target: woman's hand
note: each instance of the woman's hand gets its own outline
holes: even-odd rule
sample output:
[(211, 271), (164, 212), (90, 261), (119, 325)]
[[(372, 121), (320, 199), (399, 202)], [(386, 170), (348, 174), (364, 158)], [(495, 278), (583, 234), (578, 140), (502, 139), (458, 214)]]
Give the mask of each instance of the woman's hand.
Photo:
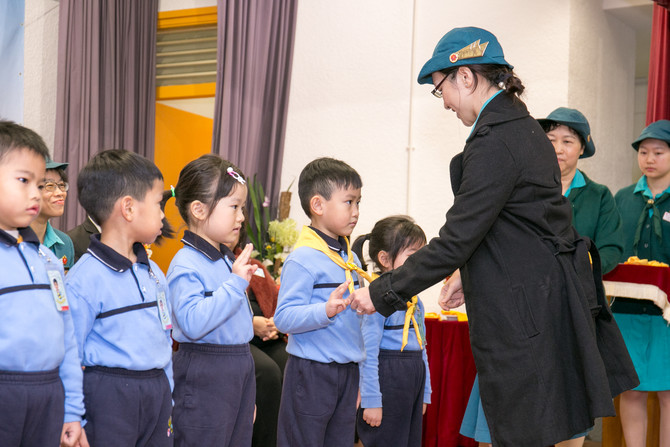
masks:
[(368, 287), (364, 287), (355, 290), (350, 296), (351, 304), (350, 303), (351, 308), (355, 310), (360, 314), (373, 314), (376, 310), (370, 296)]
[(371, 426), (376, 427), (380, 426), (382, 419), (382, 408), (366, 408), (363, 412), (363, 420)]
[(275, 326), (272, 318), (267, 318), (260, 316), (253, 316), (253, 322), (254, 334), (260, 338), (264, 341), (273, 340), (278, 338), (278, 332)]
[(456, 270), (447, 280), (441, 289), (438, 301), (441, 308), (447, 311), (460, 306), (464, 303), (464, 296), (462, 288), (462, 283), (460, 274), (460, 270)]
[(249, 243), (240, 254), (236, 259), (232, 266), (232, 273), (236, 274), (244, 279), (248, 282), (252, 279), (251, 278), (258, 267), (255, 265), (249, 263), (251, 252), (253, 247), (251, 243)]

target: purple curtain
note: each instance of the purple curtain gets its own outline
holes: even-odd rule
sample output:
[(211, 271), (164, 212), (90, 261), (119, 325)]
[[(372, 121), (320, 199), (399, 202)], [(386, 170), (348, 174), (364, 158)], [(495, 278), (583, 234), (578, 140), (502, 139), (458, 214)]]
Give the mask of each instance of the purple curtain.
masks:
[(77, 173), (93, 155), (104, 149), (117, 148), (131, 150), (153, 160), (155, 129), (155, 57), (158, 5), (158, 0), (60, 0), (57, 111), (54, 150), (55, 160), (69, 163), (68, 173), (72, 187), (69, 191), (65, 213), (58, 226), (64, 230), (74, 227), (85, 219), (85, 212), (78, 204), (76, 186)]
[(297, 0), (218, 0), (218, 43), (217, 56), (218, 66), (216, 88), (212, 151), (240, 167), (247, 177), (257, 176), (275, 207), (280, 187), (280, 178), (287, 113), (292, 59), (297, 11)]

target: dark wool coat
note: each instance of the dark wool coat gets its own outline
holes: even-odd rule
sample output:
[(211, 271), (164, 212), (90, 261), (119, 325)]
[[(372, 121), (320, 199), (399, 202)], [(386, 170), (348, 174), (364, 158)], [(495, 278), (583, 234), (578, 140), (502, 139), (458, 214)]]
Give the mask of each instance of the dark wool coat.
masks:
[(455, 201), (438, 236), (408, 259), (402, 267), (382, 276), (369, 287), (376, 310), (385, 315), (406, 307), (407, 299), (460, 268), (469, 319), (471, 342), (479, 377), (482, 402), (495, 446), (542, 447), (564, 440), (591, 427), (596, 417), (615, 415), (612, 397), (639, 384), (634, 368), (603, 294), (598, 253), (593, 247), (594, 269), (590, 266), (588, 252), (590, 241), (579, 237), (571, 224), (571, 204), (561, 194), (560, 172), (553, 147), (521, 101), (504, 92), (495, 98), (483, 109), (462, 153), (453, 158), (450, 169)]

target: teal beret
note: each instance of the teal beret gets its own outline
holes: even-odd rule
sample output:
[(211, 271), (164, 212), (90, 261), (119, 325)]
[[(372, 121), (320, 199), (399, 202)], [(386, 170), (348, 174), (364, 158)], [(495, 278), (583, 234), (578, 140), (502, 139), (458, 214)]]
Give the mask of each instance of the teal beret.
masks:
[(639, 137), (632, 143), (632, 147), (637, 151), (641, 142), (646, 139), (656, 139), (664, 141), (670, 145), (670, 120), (659, 120), (652, 123), (645, 128), (643, 130)]
[(443, 36), (435, 47), (432, 57), (423, 65), (418, 77), (418, 84), (432, 83), (432, 73), (453, 67), (464, 65), (487, 64), (503, 65), (513, 69), (511, 65), (505, 60), (502, 48), (494, 34), (483, 29), (474, 27), (453, 28)]
[(46, 162), (46, 169), (49, 170), (61, 168), (63, 169), (67, 168), (68, 164), (69, 163), (62, 163), (56, 162), (49, 158)]
[(560, 107), (551, 112), (545, 119), (538, 119), (537, 121), (542, 125), (548, 122), (554, 122), (571, 128), (574, 130), (581, 136), (585, 143), (584, 153), (578, 158), (587, 158), (593, 156), (595, 152), (595, 147), (591, 136), (589, 123), (586, 118), (582, 113), (575, 109)]

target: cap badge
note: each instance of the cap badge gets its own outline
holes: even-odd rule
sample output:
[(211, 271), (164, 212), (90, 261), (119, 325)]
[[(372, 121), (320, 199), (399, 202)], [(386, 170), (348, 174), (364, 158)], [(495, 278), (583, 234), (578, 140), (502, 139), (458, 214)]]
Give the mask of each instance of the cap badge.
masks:
[(478, 40), (455, 52), (450, 55), (449, 59), (452, 64), (458, 61), (458, 60), (479, 57), (483, 56), (489, 42), (486, 42), (480, 45), (480, 38)]

